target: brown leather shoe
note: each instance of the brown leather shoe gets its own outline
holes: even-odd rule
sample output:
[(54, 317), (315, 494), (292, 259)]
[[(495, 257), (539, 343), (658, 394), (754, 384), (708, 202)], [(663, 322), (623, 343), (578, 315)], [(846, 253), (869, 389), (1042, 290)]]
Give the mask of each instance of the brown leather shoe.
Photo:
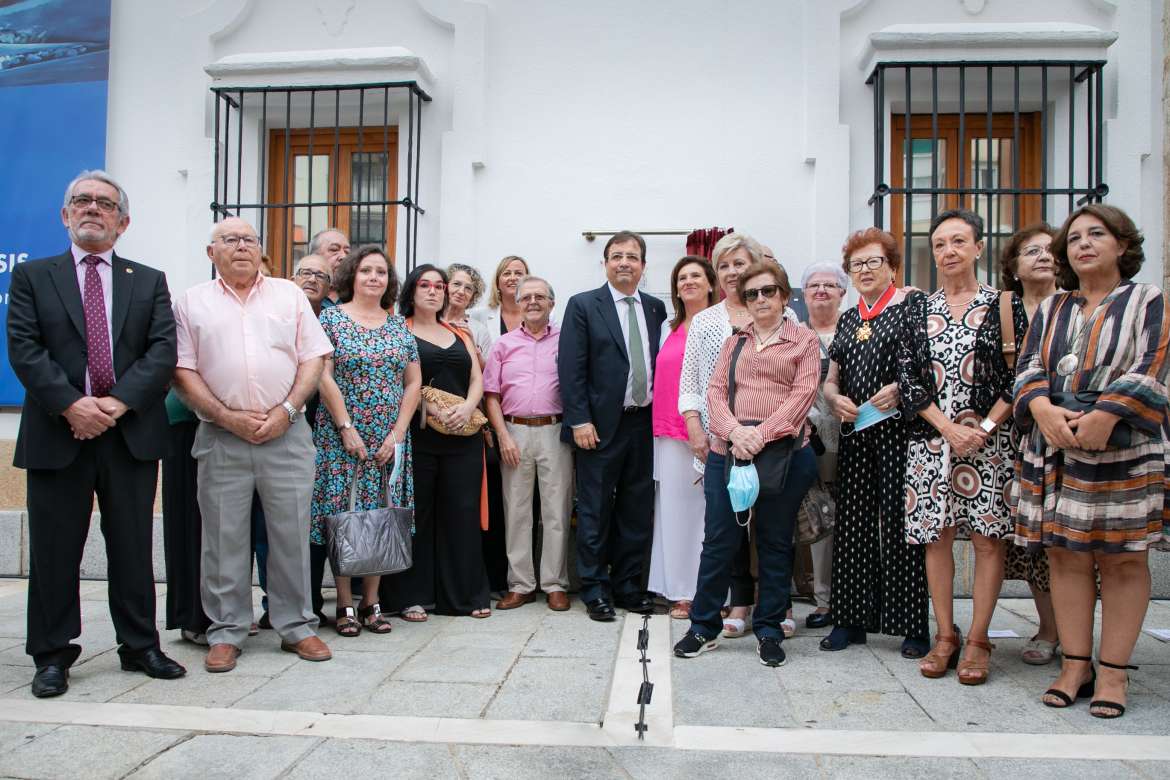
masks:
[(547, 602), (550, 609), (556, 611), (567, 611), (570, 607), (570, 600), (567, 594), (561, 591), (549, 592), (547, 595)]
[(535, 593), (519, 593), (514, 591), (510, 591), (496, 603), (496, 609), (503, 610), (513, 609), (535, 601)]
[(217, 643), (210, 646), (204, 662), (205, 669), (210, 673), (219, 673), (228, 672), (234, 669), (237, 663), (236, 659), (241, 654), (241, 649), (229, 643)]
[(293, 644), (282, 641), (281, 646), (282, 651), (294, 653), (303, 660), (317, 662), (331, 660), (332, 654), (328, 647), (319, 637), (314, 635)]

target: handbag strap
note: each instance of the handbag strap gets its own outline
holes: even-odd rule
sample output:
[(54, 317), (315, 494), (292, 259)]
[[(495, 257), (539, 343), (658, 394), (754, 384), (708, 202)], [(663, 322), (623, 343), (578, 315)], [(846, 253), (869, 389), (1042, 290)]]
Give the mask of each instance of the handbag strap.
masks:
[(1000, 294), (999, 308), (1000, 328), (1002, 344), (1001, 349), (1009, 371), (1014, 371), (1016, 362), (1017, 353), (1013, 313), (1013, 301), (1014, 293), (1010, 291), (1005, 291)]
[(733, 350), (729, 366), (728, 387), (728, 403), (730, 411), (734, 414), (735, 410), (736, 383), (735, 378), (736, 367), (741, 352), (746, 342), (746, 339), (741, 332), (737, 343)]
[[(354, 512), (356, 504), (356, 493), (360, 470), (366, 466), (362, 463), (358, 463), (355, 467), (350, 482), (348, 508), (348, 512)], [(380, 477), (380, 481), (385, 507), (391, 507), (391, 489), (392, 487), (390, 479), (392, 475), (387, 473), (385, 466), (379, 467)], [(398, 481), (402, 480), (401, 468), (396, 467), (395, 471), (399, 473)]]

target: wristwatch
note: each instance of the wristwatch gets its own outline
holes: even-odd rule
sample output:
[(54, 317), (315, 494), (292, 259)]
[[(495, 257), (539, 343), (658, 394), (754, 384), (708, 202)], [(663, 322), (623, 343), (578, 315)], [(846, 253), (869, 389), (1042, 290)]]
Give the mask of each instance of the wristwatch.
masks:
[(353, 428), (352, 422), (348, 420), (336, 426), (337, 430), (340, 432)]
[(985, 417), (980, 424), (980, 428), (987, 433), (991, 433), (997, 428), (997, 423), (989, 417)]
[(290, 424), (295, 423), (300, 413), (289, 401), (285, 400), (281, 405), (286, 411), (288, 415)]

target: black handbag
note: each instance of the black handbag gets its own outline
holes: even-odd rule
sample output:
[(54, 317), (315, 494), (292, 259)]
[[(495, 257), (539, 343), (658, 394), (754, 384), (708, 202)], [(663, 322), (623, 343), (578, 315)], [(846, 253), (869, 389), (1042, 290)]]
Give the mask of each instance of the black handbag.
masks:
[[(796, 438), (789, 436), (767, 443), (762, 450), (749, 460), (740, 460), (731, 454), (731, 442), (728, 440), (728, 456), (725, 461), (724, 478), (728, 481), (732, 466), (744, 466), (754, 462), (760, 485), (760, 495), (775, 496), (782, 492), (786, 483), (792, 455), (795, 449)], [(728, 390), (728, 401), (729, 408), (734, 415), (736, 387), (735, 380), (735, 370), (739, 356), (747, 339), (741, 336), (733, 351), (729, 367)], [(763, 421), (741, 421), (745, 425), (758, 425)]]
[[(1083, 390), (1074, 393), (1066, 392), (1050, 393), (1050, 401), (1053, 405), (1076, 412), (1087, 412), (1092, 411), (1101, 394), (1100, 391)], [(1125, 420), (1118, 420), (1114, 426), (1107, 442), (1107, 447), (1122, 448), (1131, 447), (1133, 430)]]
[[(390, 506), (390, 480), (386, 479), (385, 469), (380, 469), (386, 506), (367, 510), (354, 510), (358, 474), (363, 465), (359, 463), (355, 468), (349, 491), (349, 510), (325, 516), (329, 562), (334, 575), (347, 576), (369, 576), (393, 574), (409, 569), (412, 565), (412, 530), (415, 512), (410, 508)], [(404, 469), (396, 462), (395, 473), (400, 474)]]

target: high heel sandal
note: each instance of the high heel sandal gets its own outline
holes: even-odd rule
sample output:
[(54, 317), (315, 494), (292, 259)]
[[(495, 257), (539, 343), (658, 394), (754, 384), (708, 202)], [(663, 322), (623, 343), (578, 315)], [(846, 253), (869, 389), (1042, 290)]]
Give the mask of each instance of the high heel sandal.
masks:
[(963, 659), (958, 662), (957, 673), (960, 684), (974, 686), (986, 683), (989, 675), (989, 662), (991, 653), (996, 646), (986, 641), (968, 638), (966, 643), (969, 647), (973, 646), (988, 651), (988, 657), (982, 661), (975, 661)]
[(1042, 703), (1051, 708), (1066, 708), (1072, 706), (1078, 699), (1093, 696), (1096, 678), (1096, 672), (1090, 656), (1080, 656), (1063, 653), (1062, 657), (1067, 660), (1088, 662), (1090, 665), (1091, 675), (1090, 679), (1079, 686), (1074, 696), (1070, 696), (1062, 690), (1055, 688), (1050, 688), (1044, 692), (1044, 696), (1054, 696), (1064, 703), (1058, 705), (1042, 698)]
[(335, 629), (338, 634), (343, 637), (355, 637), (361, 634), (362, 626), (356, 618), (356, 612), (353, 606), (339, 608), (336, 614)]
[(358, 613), (362, 624), (365, 628), (376, 634), (386, 634), (392, 632), (392, 625), (390, 620), (383, 614), (379, 603), (375, 603), (367, 607), (360, 608)]
[[(921, 661), (919, 666), (922, 676), (932, 679), (942, 678), (947, 670), (956, 668), (958, 664), (962, 638), (961, 632), (957, 626), (952, 626), (952, 635), (946, 636), (939, 634), (935, 636), (935, 645)], [(950, 648), (949, 651), (943, 648)]]
[[(1126, 710), (1126, 706), (1119, 703), (1106, 700), (1095, 699), (1090, 701), (1089, 705), (1091, 716), (1103, 719), (1113, 719), (1123, 716)], [(1116, 665), (1100, 659), (1097, 661), (1101, 666), (1113, 669), (1124, 670), (1138, 670), (1139, 666), (1129, 665)], [(1109, 707), (1116, 712), (1106, 713), (1092, 711), (1094, 707)], [(1128, 691), (1129, 679), (1128, 674), (1126, 677), (1126, 687)]]

